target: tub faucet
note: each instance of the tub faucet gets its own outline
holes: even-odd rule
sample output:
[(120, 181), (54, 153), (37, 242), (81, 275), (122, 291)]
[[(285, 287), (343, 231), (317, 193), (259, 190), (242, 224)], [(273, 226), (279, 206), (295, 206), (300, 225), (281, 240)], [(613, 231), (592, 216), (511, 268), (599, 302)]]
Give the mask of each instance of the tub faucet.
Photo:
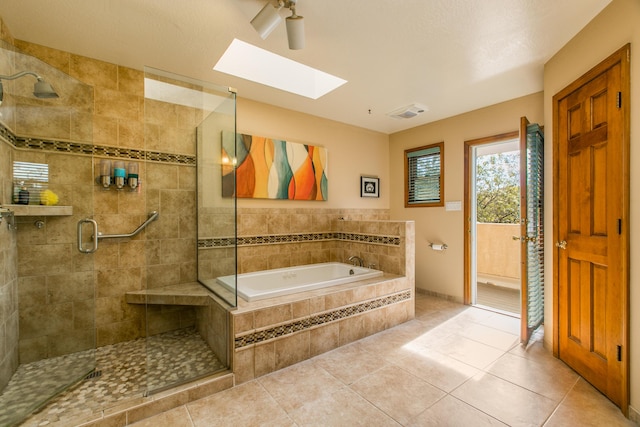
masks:
[[(358, 265), (358, 266), (363, 267), (364, 266), (364, 262), (362, 258), (359, 257), (354, 255), (354, 256), (349, 257), (348, 260), (350, 262), (354, 265)], [(357, 261), (357, 264), (356, 263)]]

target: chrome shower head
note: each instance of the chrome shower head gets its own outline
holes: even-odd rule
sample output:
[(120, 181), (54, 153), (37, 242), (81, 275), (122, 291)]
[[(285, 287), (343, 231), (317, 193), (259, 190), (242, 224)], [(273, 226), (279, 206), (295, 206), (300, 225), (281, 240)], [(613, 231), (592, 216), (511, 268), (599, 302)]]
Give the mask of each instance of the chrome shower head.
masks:
[(33, 93), (35, 97), (40, 98), (57, 98), (59, 97), (51, 85), (47, 82), (40, 76), (34, 72), (28, 71), (23, 71), (12, 75), (4, 76), (0, 74), (0, 104), (2, 100), (3, 91), (2, 84), (1, 80), (13, 80), (22, 77), (26, 75), (30, 75), (34, 76), (37, 80), (34, 85), (34, 89)]

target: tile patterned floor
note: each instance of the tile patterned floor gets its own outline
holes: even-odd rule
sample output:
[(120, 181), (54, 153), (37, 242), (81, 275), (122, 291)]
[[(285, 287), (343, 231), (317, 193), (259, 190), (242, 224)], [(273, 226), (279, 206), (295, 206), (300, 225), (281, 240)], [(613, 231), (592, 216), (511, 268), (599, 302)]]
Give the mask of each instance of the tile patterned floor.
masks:
[(153, 336), (149, 340), (141, 339), (103, 347), (87, 352), (78, 353), (61, 358), (49, 359), (21, 366), (0, 398), (0, 426), (11, 425), (16, 422), (14, 415), (36, 409), (29, 406), (29, 402), (33, 402), (38, 393), (49, 393), (67, 382), (70, 377), (82, 379), (93, 364), (94, 356), (96, 370), (100, 375), (80, 382), (55, 398), (20, 425), (25, 426), (74, 426), (84, 417), (91, 417), (93, 413), (142, 397), (146, 390), (155, 390), (188, 379), (196, 378), (225, 368), (193, 327)]
[(542, 347), (541, 336), (525, 350), (518, 343), (519, 319), (475, 308), (463, 306), (433, 297), (418, 295), (416, 302), (416, 319), (391, 329), (249, 382), (136, 423), (135, 427), (158, 426), (186, 427), (201, 426), (527, 426), (633, 426), (612, 403)]

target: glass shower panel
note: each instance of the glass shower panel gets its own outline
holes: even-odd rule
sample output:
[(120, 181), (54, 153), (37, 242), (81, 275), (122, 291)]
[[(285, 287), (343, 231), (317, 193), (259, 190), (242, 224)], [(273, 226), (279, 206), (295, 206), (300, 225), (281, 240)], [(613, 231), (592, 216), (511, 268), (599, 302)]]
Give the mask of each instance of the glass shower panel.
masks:
[[(10, 239), (15, 246), (6, 248), (2, 238), (3, 251), (8, 254), (5, 279), (0, 279), (0, 305), (11, 308), (2, 314), (0, 329), (11, 331), (3, 336), (0, 393), (0, 425), (14, 425), (63, 391), (83, 380), (94, 371), (96, 365), (95, 290), (93, 278), (93, 257), (78, 255), (74, 231), (78, 219), (91, 214), (93, 210), (92, 187), (93, 89), (55, 68), (0, 41), (0, 82), (2, 86), (0, 108), (0, 144), (4, 144), (3, 152), (9, 153), (10, 161), (3, 162), (10, 170), (2, 170), (3, 178), (9, 185), (5, 186), (3, 207), (16, 211), (17, 230), (12, 230)], [(38, 92), (41, 87), (34, 84), (42, 79), (52, 86), (58, 97)], [(47, 205), (57, 200), (58, 205), (68, 206), (62, 216), (54, 215)], [(5, 305), (4, 296), (10, 296), (13, 302)], [(21, 191), (23, 197), (14, 199), (12, 195)]]
[(237, 268), (237, 230), (236, 223), (237, 199), (233, 197), (223, 197), (223, 188), (231, 189), (226, 194), (235, 194), (236, 139), (235, 122), (235, 94), (231, 93), (229, 97), (216, 108), (197, 128), (198, 188), (198, 281), (224, 301), (231, 307), (237, 307), (237, 290), (235, 284)]
[[(218, 150), (215, 158), (220, 162), (220, 140), (222, 132), (230, 132), (235, 136), (235, 94), (225, 88), (155, 69), (145, 68), (145, 136), (147, 152), (160, 151), (175, 153), (167, 160), (147, 165), (147, 189), (154, 189), (147, 201), (147, 210), (158, 210), (161, 217), (175, 226), (147, 236), (147, 258), (150, 262), (146, 288), (146, 322), (147, 392), (152, 393), (220, 371), (228, 369), (228, 308), (235, 304), (235, 291), (229, 299), (234, 303), (225, 302), (199, 281), (203, 264), (202, 250), (213, 237), (207, 230), (213, 230), (224, 224), (227, 245), (218, 263), (225, 265), (224, 274), (235, 274), (235, 200), (221, 200), (220, 193), (221, 183), (220, 166), (213, 165), (207, 156), (217, 151), (207, 142), (215, 132)], [(176, 181), (168, 180), (164, 184), (162, 177), (175, 177)], [(158, 271), (165, 271), (164, 277), (157, 279)], [(165, 279), (176, 272), (172, 283)], [(208, 203), (216, 203), (215, 208)]]

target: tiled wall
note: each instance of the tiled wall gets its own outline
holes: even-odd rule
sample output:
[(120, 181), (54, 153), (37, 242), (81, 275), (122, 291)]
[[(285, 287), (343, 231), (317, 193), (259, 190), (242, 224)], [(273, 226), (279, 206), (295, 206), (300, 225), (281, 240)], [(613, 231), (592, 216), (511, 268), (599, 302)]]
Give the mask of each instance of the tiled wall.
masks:
[[(394, 274), (402, 274), (396, 259), (389, 256), (386, 249), (374, 246), (364, 246), (358, 242), (335, 235), (341, 232), (364, 235), (399, 235), (399, 230), (384, 221), (389, 219), (389, 211), (382, 209), (324, 209), (319, 205), (319, 209), (278, 209), (238, 208), (238, 272), (242, 273), (300, 265), (334, 261), (344, 261), (351, 255), (361, 256), (367, 265), (374, 264), (387, 272)], [(232, 236), (227, 235), (233, 228), (223, 224), (216, 228), (216, 218), (228, 218), (228, 214), (222, 211), (210, 215), (211, 219), (207, 221), (201, 218), (201, 236), (220, 236), (212, 239), (199, 238), (200, 278), (212, 278), (229, 273), (228, 265), (235, 262)]]
[[(90, 96), (93, 111), (47, 117), (47, 129), (42, 129), (41, 111), (36, 108), (16, 106), (20, 113), (11, 124), (14, 135), (60, 138), (55, 147), (47, 141), (19, 140), (11, 150), (14, 159), (50, 164), (50, 188), (60, 196), (60, 204), (73, 206), (73, 215), (68, 217), (21, 217), (17, 237), (20, 314), (20, 359), (23, 363), (91, 347), (106, 345), (195, 324), (195, 309), (186, 307), (155, 306), (145, 315), (144, 307), (126, 304), (124, 292), (196, 281), (195, 141), (195, 128), (201, 118), (200, 110), (144, 100), (143, 72), (27, 43), (15, 41), (19, 49), (56, 67), (47, 72), (55, 79), (57, 69), (88, 85), (88, 92), (74, 90), (72, 97), (75, 103), (83, 96)], [(139, 191), (104, 191), (94, 181), (100, 156), (138, 160), (142, 185)], [(96, 254), (80, 254), (76, 247), (76, 223), (80, 218), (93, 217), (104, 234), (129, 233), (145, 220), (149, 212), (155, 210), (161, 214), (144, 232), (132, 239), (101, 240)], [(69, 86), (59, 78), (52, 83), (63, 99), (71, 95), (64, 92)], [(43, 220), (44, 228), (34, 226), (35, 220)], [(77, 141), (81, 144), (64, 144), (65, 140)], [(26, 98), (17, 102), (32, 102)], [(81, 153), (93, 153), (94, 158)]]
[[(3, 219), (0, 223), (0, 391), (5, 386), (19, 365), (18, 350), (18, 341), (19, 337), (18, 328), (18, 291), (16, 233), (7, 227), (7, 219)], [(11, 184), (10, 168), (12, 148), (0, 137), (0, 204), (5, 203), (10, 194)], [(0, 42), (13, 42), (1, 18), (0, 17)], [(11, 70), (10, 59), (0, 54), (0, 75)], [(0, 109), (0, 117), (4, 118), (3, 113)]]
[[(16, 232), (9, 229), (8, 224), (9, 218), (3, 218), (0, 224), (0, 391), (6, 385), (17, 368), (19, 363), (18, 352), (18, 341), (19, 337), (18, 328), (19, 323), (18, 300), (18, 290)], [(0, 183), (5, 189), (5, 182), (10, 181), (9, 170), (11, 155), (11, 147), (0, 139)]]

